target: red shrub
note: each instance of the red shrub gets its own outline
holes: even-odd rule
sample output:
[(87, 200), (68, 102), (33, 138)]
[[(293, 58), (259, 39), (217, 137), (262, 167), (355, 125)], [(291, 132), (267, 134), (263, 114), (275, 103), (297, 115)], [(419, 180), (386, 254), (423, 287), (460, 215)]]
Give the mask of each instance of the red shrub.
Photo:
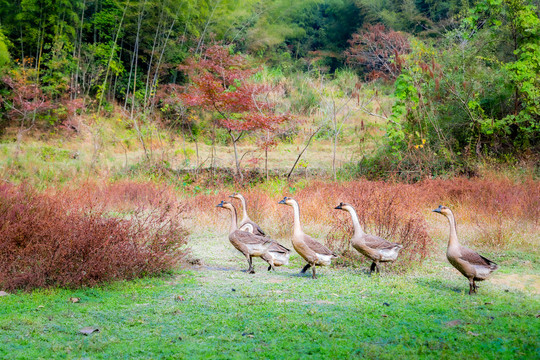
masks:
[(76, 287), (93, 285), (106, 281), (156, 274), (174, 268), (187, 252), (180, 247), (186, 243), (187, 233), (178, 219), (184, 209), (171, 198), (161, 203), (159, 207), (145, 206), (133, 207), (129, 213), (122, 215), (108, 208), (96, 188), (91, 186), (72, 191), (66, 190), (56, 193), (38, 193), (28, 187), (0, 184), (0, 231), (2, 235), (0, 242), (0, 289), (10, 290), (54, 286)]

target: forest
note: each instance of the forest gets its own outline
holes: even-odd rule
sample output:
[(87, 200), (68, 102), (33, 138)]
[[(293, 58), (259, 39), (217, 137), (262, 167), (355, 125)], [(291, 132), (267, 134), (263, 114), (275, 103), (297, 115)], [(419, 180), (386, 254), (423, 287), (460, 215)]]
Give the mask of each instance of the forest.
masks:
[[(0, 359), (51, 358), (367, 358), (535, 358), (540, 347), (539, 322), (540, 285), (540, 0), (0, 0)], [(395, 257), (380, 262), (357, 243), (359, 238), (373, 235)], [(471, 278), (454, 253), (459, 240), (462, 251), (480, 263), (488, 275)], [(304, 231), (315, 245), (318, 264), (299, 247), (297, 236)], [(263, 255), (243, 249), (234, 236), (245, 236), (264, 248)]]
[[(479, 163), (488, 162), (516, 164), (537, 162), (539, 125), (539, 35), (538, 1), (371, 1), (367, 0), (303, 1), (66, 1), (3, 1), (0, 12), (1, 130), (16, 128), (17, 143), (29, 129), (80, 131), (83, 114), (89, 122), (122, 114), (149, 161), (165, 161), (149, 157), (153, 128), (164, 129), (192, 143), (203, 140), (235, 146), (244, 135), (266, 152), (278, 141), (299, 136), (301, 124), (310, 125), (319, 137), (343, 137), (341, 124), (364, 114), (382, 119), (376, 149), (362, 149), (362, 156), (348, 159), (346, 172), (377, 178), (392, 174), (414, 174), (402, 177), (414, 180), (446, 174), (475, 174)], [(355, 133), (358, 140), (378, 138), (365, 129)], [(206, 88), (215, 80), (215, 88)], [(211, 160), (205, 167), (215, 167)]]

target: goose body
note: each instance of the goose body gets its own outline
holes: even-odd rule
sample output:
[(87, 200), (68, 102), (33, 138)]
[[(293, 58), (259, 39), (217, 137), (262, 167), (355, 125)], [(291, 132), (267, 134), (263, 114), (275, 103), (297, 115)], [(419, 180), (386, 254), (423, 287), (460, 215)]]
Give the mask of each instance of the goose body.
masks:
[[(277, 242), (275, 240), (265, 253), (261, 255), (261, 258), (269, 264), (268, 270), (271, 270), (278, 266), (288, 265), (290, 254), (290, 250)], [(243, 214), (239, 226), (240, 230), (260, 236), (266, 236), (265, 232), (261, 229), (259, 225), (250, 219), (247, 213), (247, 208), (245, 198), (239, 193), (235, 193), (229, 197), (237, 199), (241, 201)]]
[(288, 197), (286, 197), (278, 203), (281, 204), (292, 206), (294, 211), (294, 229), (292, 243), (295, 250), (307, 261), (307, 265), (302, 269), (301, 273), (305, 273), (311, 266), (312, 270), (312, 278), (316, 278), (316, 273), (315, 266), (327, 266), (331, 264), (332, 259), (338, 257), (332, 251), (322, 244), (318, 242), (308, 235), (303, 232), (300, 222), (299, 213), (299, 206), (295, 199)]
[(379, 273), (379, 268), (378, 264), (381, 262), (392, 262), (396, 260), (400, 251), (404, 247), (400, 244), (391, 242), (381, 237), (373, 235), (366, 234), (361, 227), (356, 211), (352, 205), (344, 203), (340, 203), (335, 209), (347, 211), (350, 213), (353, 224), (354, 234), (351, 240), (351, 243), (354, 249), (373, 261), (370, 270), (372, 273), (375, 269)]
[(454, 216), (452, 212), (449, 208), (440, 205), (438, 208), (432, 211), (442, 214), (447, 217), (450, 227), (450, 233), (447, 251), (446, 255), (449, 262), (461, 273), (469, 280), (470, 289), (468, 294), (476, 293), (478, 286), (476, 285), (476, 281), (482, 281), (487, 279), (493, 271), (498, 270), (498, 265), (492, 261), (482, 256), (476, 252), (466, 247), (460, 245), (457, 235), (456, 224)]
[(272, 244), (274, 240), (261, 236), (255, 235), (249, 232), (237, 229), (237, 216), (235, 207), (230, 203), (222, 201), (217, 207), (225, 208), (231, 211), (231, 223), (229, 231), (229, 239), (232, 245), (246, 257), (249, 266), (247, 270), (248, 273), (255, 273), (252, 262), (252, 257), (261, 257), (266, 254), (268, 249)]
[(247, 213), (247, 208), (245, 198), (239, 193), (235, 193), (229, 197), (237, 199), (241, 201), (242, 207), (242, 218), (240, 221), (239, 226), (240, 230), (246, 231), (260, 236), (266, 236), (265, 232), (261, 229), (259, 225), (250, 219)]

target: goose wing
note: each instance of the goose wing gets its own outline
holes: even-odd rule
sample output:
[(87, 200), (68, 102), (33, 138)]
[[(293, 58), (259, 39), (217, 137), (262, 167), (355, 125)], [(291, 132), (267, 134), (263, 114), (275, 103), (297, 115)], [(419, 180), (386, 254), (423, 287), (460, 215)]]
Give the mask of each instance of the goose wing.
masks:
[(386, 249), (391, 249), (402, 245), (394, 243), (393, 243), (381, 237), (380, 237), (373, 235), (365, 235), (363, 238), (365, 242), (366, 245), (370, 248), (383, 250)]
[(237, 240), (245, 244), (267, 244), (274, 241), (272, 239), (265, 237), (253, 234), (252, 233), (240, 230), (236, 230), (234, 235), (235, 235), (236, 240)]
[(262, 230), (258, 224), (250, 220), (245, 220), (247, 221), (242, 222), (240, 226), (240, 230), (251, 232), (256, 235), (262, 236), (266, 236), (265, 232)]
[(290, 249), (287, 248), (277, 242), (274, 242), (269, 248), (268, 250), (274, 252), (286, 254), (290, 252)]
[(490, 260), (482, 256), (476, 252), (472, 250), (465, 247), (461, 247), (461, 254), (460, 259), (462, 259), (467, 262), (473, 265), (479, 266), (492, 267), (497, 267), (497, 264)]
[(317, 254), (325, 255), (338, 256), (332, 252), (332, 251), (322, 244), (315, 240), (309, 236), (304, 234), (303, 239), (306, 245)]

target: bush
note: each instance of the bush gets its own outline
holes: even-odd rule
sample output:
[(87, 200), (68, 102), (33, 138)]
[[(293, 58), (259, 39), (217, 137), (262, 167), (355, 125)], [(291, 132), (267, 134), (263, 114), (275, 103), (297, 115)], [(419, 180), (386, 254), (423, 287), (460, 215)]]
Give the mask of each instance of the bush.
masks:
[[(130, 201), (143, 198), (136, 194), (141, 187), (113, 186), (102, 188), (90, 184), (75, 190), (64, 190), (57, 192), (38, 193), (29, 187), (0, 184), (0, 230), (2, 234), (0, 241), (0, 289), (7, 290), (55, 286), (68, 287), (90, 286), (107, 281), (133, 278), (172, 270), (187, 254), (182, 247), (186, 242), (187, 232), (178, 220), (185, 209), (171, 197), (155, 190), (153, 198), (159, 198), (159, 202), (138, 201), (136, 206), (127, 207)], [(123, 206), (123, 213), (116, 210), (120, 202)], [(127, 201), (119, 201), (123, 196)]]

